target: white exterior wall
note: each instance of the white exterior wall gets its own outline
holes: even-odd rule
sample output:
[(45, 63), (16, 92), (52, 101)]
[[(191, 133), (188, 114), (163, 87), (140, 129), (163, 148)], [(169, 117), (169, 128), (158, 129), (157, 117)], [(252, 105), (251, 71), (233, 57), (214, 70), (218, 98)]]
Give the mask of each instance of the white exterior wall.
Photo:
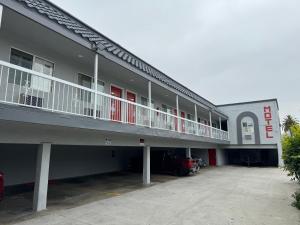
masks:
[[(229, 118), (230, 143), (232, 145), (238, 145), (238, 142), (237, 118), (241, 113), (246, 112), (252, 112), (257, 116), (258, 120), (259, 131), (260, 137), (260, 145), (277, 145), (278, 154), (279, 166), (283, 166), (283, 162), (281, 156), (282, 156), (281, 135), (280, 121), (279, 114), (279, 110), (277, 104), (275, 100), (267, 100), (265, 101), (255, 102), (251, 102), (243, 104), (238, 104), (221, 106), (217, 107), (226, 114)], [(266, 129), (267, 122), (265, 119), (264, 111), (264, 107), (268, 107), (269, 105), (271, 108), (272, 119), (269, 124), (273, 126), (273, 131), (269, 132), (269, 136), (272, 136), (272, 138), (268, 137)]]
[[(217, 107), (221, 110), (229, 117), (230, 144), (234, 144), (234, 145), (238, 144), (237, 135), (237, 117), (243, 112), (251, 112), (255, 114), (258, 118), (259, 127), (260, 139), (261, 144), (278, 144), (278, 142), (281, 139), (280, 122), (276, 101), (267, 101), (265, 102), (254, 103), (244, 104), (240, 104), (224, 106)], [(266, 138), (266, 132), (265, 128), (266, 122), (264, 116), (264, 106), (271, 106), (272, 120), (270, 124), (273, 126), (273, 130), (272, 134), (273, 138)]]

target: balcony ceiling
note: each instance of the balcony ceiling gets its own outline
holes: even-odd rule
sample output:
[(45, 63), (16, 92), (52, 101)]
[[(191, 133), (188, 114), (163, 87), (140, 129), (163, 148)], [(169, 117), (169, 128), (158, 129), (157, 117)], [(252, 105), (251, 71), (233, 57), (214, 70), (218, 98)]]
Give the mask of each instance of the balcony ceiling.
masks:
[(81, 38), (90, 42), (93, 46), (97, 46), (101, 49), (114, 56), (131, 66), (143, 72), (149, 76), (154, 78), (172, 88), (178, 91), (202, 104), (204, 104), (215, 110), (217, 110), (213, 104), (177, 82), (160, 71), (148, 64), (119, 45), (103, 35), (66, 12), (55, 5), (46, 0), (12, 0), (16, 4), (20, 3), (24, 6), (24, 10), (29, 10), (49, 19), (52, 22), (54, 22), (65, 29), (77, 35)]

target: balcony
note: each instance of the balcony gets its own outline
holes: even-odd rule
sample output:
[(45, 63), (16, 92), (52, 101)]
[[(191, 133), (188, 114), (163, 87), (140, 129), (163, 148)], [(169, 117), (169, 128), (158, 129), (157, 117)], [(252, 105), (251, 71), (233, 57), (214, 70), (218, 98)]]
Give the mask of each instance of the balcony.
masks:
[(229, 140), (228, 132), (213, 127), (171, 114), (120, 98), (75, 84), (61, 79), (40, 73), (2, 61), (0, 61), (0, 102), (5, 103), (25, 106), (60, 113), (77, 115), (83, 117), (89, 117), (98, 120), (103, 120), (157, 129), (167, 130), (175, 132), (216, 139), (225, 141)]

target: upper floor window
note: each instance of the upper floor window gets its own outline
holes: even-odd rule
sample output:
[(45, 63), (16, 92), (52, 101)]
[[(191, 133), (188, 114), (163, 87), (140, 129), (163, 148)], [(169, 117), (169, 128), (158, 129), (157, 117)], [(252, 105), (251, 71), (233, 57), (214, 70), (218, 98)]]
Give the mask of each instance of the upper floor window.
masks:
[[(83, 74), (79, 73), (78, 76), (78, 84), (88, 88), (93, 89), (94, 87), (94, 78), (93, 78), (90, 76)], [(104, 92), (104, 85), (105, 85), (103, 81), (99, 80), (98, 79), (97, 86), (97, 91), (102, 92)]]
[[(11, 48), (10, 63), (29, 69), (51, 76), (53, 75), (54, 64), (46, 60), (41, 58), (24, 52), (16, 49)], [(27, 73), (22, 72), (17, 70), (10, 70), (8, 83), (12, 83), (17, 85), (26, 86), (33, 89), (41, 91), (48, 92), (51, 90), (51, 81), (41, 77)]]
[(169, 114), (173, 114), (173, 112), (172, 107), (168, 106), (164, 104), (162, 104), (162, 111), (168, 113)]
[[(148, 99), (145, 97), (141, 96), (141, 104), (145, 106), (148, 106)], [(151, 104), (151, 108), (154, 108), (154, 102), (152, 99)]]
[(254, 126), (254, 122), (252, 118), (250, 117), (245, 117), (241, 119), (242, 135), (242, 140), (243, 144), (255, 144)]

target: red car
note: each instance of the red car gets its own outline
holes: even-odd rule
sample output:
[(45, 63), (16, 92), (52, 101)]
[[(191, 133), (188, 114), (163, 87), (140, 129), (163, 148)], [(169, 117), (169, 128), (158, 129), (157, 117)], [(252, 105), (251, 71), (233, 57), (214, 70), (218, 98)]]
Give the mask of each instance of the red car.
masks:
[[(198, 170), (198, 164), (196, 160), (182, 156), (171, 151), (166, 151), (159, 150), (155, 151), (151, 151), (151, 164), (150, 162), (151, 169), (151, 173), (157, 173), (170, 174), (180, 176), (185, 176), (187, 175), (196, 173)], [(143, 167), (142, 163), (142, 159), (141, 157), (137, 157), (131, 160), (131, 169), (136, 172), (141, 172)]]

